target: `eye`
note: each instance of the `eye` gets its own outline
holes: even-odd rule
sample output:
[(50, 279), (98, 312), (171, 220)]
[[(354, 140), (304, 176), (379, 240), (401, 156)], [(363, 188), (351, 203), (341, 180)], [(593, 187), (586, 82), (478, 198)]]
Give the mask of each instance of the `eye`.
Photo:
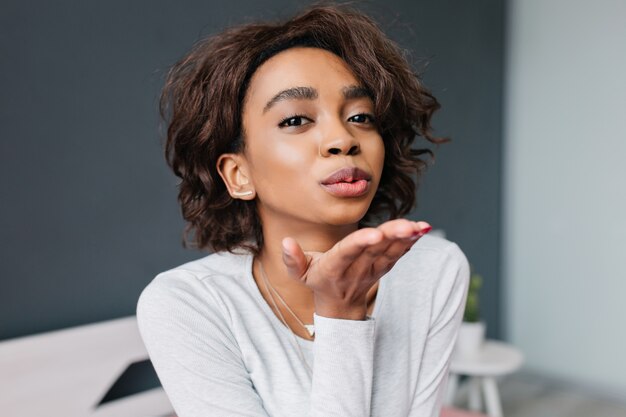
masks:
[(309, 118), (303, 115), (294, 115), (288, 117), (284, 119), (279, 123), (279, 127), (296, 127), (304, 125), (311, 121)]
[(373, 115), (364, 113), (362, 114), (358, 114), (351, 117), (347, 120), (354, 122), (359, 123), (368, 123), (372, 124), (376, 122)]

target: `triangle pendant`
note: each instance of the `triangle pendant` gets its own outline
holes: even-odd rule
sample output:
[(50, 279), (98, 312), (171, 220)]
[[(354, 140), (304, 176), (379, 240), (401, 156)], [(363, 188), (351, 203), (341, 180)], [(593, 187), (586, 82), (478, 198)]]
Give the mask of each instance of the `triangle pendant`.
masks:
[(304, 325), (304, 326), (307, 330), (310, 336), (313, 337), (315, 333), (314, 324), (310, 324), (308, 325)]

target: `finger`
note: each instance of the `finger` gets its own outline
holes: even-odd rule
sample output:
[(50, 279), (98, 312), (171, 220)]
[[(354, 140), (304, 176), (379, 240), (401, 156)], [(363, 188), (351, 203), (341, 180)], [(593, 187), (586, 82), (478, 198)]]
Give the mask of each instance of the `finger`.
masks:
[(418, 222), (414, 222), (415, 228), (416, 226), (419, 232), (420, 232), (422, 236), (426, 234), (430, 231), (432, 230), (432, 226), (428, 223), (424, 221), (416, 221)]
[[(402, 239), (411, 235), (414, 231), (413, 222), (403, 219), (397, 219), (383, 223), (375, 229), (382, 233), (382, 238), (377, 242), (375, 242), (362, 248), (362, 251), (350, 259), (351, 263), (345, 267), (350, 269), (350, 273), (359, 276), (368, 276), (372, 275), (373, 267), (374, 263), (378, 261), (386, 252), (391, 244), (398, 239)], [(382, 262), (387, 263), (394, 261), (396, 259), (383, 259)]]
[(364, 250), (362, 255), (358, 261), (365, 264), (369, 269), (374, 261), (387, 251), (390, 245), (392, 245), (396, 240), (405, 238), (412, 235), (415, 232), (411, 221), (403, 219), (396, 219), (384, 223), (376, 228), (383, 233), (383, 239), (378, 244), (372, 245)]
[(374, 270), (384, 274), (390, 270), (395, 264), (417, 241), (420, 238), (430, 231), (432, 228), (427, 222), (417, 222), (422, 224), (416, 224), (415, 226), (421, 228), (416, 232), (414, 232), (407, 236), (405, 229), (397, 232), (403, 237), (399, 239), (395, 239), (387, 248), (385, 252), (373, 263)]
[(385, 273), (392, 268), (395, 263), (408, 249), (417, 239), (430, 230), (431, 226), (425, 222), (416, 222), (404, 219), (396, 219), (384, 223), (377, 228), (384, 233), (385, 238), (380, 245), (369, 248), (365, 250), (361, 259), (355, 262), (355, 268), (361, 270), (368, 269), (376, 275)]
[[(402, 254), (405, 246), (412, 239), (419, 238), (423, 232), (423, 225), (406, 219), (396, 219), (384, 223), (376, 228), (383, 233), (384, 237), (378, 244), (370, 246), (364, 250), (360, 261), (369, 267), (381, 257), (383, 263), (395, 261), (397, 257), (394, 253), (402, 249), (398, 256)], [(390, 252), (390, 247), (395, 249)], [(424, 221), (420, 223), (428, 225)]]
[(425, 222), (414, 222), (404, 219), (397, 219), (386, 222), (377, 228), (366, 228), (358, 230), (340, 241), (326, 254), (323, 264), (325, 270), (340, 274), (350, 268), (354, 271), (360, 271), (371, 270), (373, 262), (385, 252), (393, 240), (402, 239), (417, 235), (431, 226)]
[(287, 269), (288, 275), (292, 278), (300, 280), (304, 277), (308, 265), (309, 259), (305, 254), (300, 246), (295, 239), (289, 237), (282, 239), (282, 259)]
[(401, 239), (426, 233), (433, 228), (427, 222), (421, 221), (416, 222), (405, 219), (393, 219), (395, 220), (388, 221), (378, 226), (378, 229), (382, 231), (388, 239)]
[(405, 219), (394, 219), (381, 224), (377, 228), (383, 232), (387, 238), (393, 239), (398, 238), (402, 238), (407, 237), (414, 233), (415, 229), (415, 222)]
[(334, 271), (340, 274), (344, 271), (358, 258), (362, 255), (363, 251), (372, 246), (380, 243), (384, 238), (384, 234), (379, 230), (375, 228), (364, 228), (356, 231), (347, 236), (336, 244), (326, 253), (324, 261), (325, 268), (329, 271)]
[(410, 237), (405, 239), (399, 240), (394, 242), (388, 246), (386, 251), (373, 262), (372, 269), (375, 274), (384, 274), (391, 270), (397, 261), (410, 250), (413, 244), (417, 241), (419, 237)]

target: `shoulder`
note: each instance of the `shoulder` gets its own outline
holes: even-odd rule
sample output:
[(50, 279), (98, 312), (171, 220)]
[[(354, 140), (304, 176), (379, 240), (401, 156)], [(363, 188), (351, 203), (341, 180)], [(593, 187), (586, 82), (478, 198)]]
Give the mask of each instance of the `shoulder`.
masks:
[(460, 310), (464, 302), (469, 282), (469, 264), (465, 255), (457, 244), (440, 237), (425, 235), (400, 259), (388, 274), (388, 285), (390, 289), (388, 297), (395, 301), (395, 310), (402, 311), (400, 306), (405, 305), (402, 301), (411, 300), (409, 308), (417, 315), (416, 320), (421, 320), (428, 317), (429, 327), (437, 320), (442, 320)]
[(250, 256), (246, 253), (234, 254), (226, 252), (218, 252), (183, 264), (158, 274), (142, 291), (137, 304), (137, 316), (140, 321), (143, 316), (158, 314), (167, 314), (173, 310), (182, 309), (187, 309), (195, 311), (214, 308), (218, 308), (219, 298), (216, 288), (224, 288), (242, 282)]
[(157, 277), (169, 277), (192, 276), (198, 280), (209, 280), (219, 276), (237, 276), (243, 271), (250, 258), (250, 254), (246, 252), (233, 253), (225, 252), (217, 252), (201, 258), (185, 263), (161, 273)]
[(427, 291), (437, 292), (438, 290), (449, 291), (456, 286), (464, 287), (469, 278), (469, 263), (464, 253), (456, 243), (437, 236), (424, 235), (413, 246), (396, 264), (389, 274), (397, 287), (411, 291), (411, 287), (419, 292)]
[(216, 253), (184, 264), (158, 274), (143, 290), (137, 302), (136, 315), (138, 330), (151, 359), (160, 376), (169, 374), (170, 384), (176, 384), (179, 376), (191, 369), (197, 370), (200, 362), (207, 365), (216, 357), (223, 361), (230, 361), (238, 366), (241, 360), (238, 353), (236, 337), (234, 333), (231, 319), (227, 313), (222, 300), (223, 292), (219, 287), (219, 281), (237, 280), (243, 259), (231, 254)]
[(418, 240), (413, 246), (398, 262), (398, 264), (406, 264), (405, 266), (433, 269), (439, 269), (452, 266), (460, 267), (467, 263), (467, 259), (464, 253), (456, 243), (441, 237), (433, 236), (427, 234)]

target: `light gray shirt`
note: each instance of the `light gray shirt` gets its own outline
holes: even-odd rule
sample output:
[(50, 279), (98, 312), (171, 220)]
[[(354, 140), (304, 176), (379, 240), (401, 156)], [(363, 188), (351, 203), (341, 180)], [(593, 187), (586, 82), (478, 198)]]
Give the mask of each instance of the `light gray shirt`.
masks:
[[(138, 302), (137, 317), (141, 334), (162, 385), (179, 417), (243, 416), (270, 417), (438, 417), (447, 379), (448, 366), (463, 313), (469, 277), (469, 264), (457, 245), (441, 238), (426, 235), (419, 240), (380, 281), (372, 317), (363, 321), (328, 318), (314, 315), (315, 342), (295, 337), (273, 312), (261, 294), (252, 275), (252, 256), (248, 253), (215, 253), (159, 274), (143, 291)], [(313, 369), (311, 378), (302, 359)], [(302, 358), (295, 344), (300, 344)]]

